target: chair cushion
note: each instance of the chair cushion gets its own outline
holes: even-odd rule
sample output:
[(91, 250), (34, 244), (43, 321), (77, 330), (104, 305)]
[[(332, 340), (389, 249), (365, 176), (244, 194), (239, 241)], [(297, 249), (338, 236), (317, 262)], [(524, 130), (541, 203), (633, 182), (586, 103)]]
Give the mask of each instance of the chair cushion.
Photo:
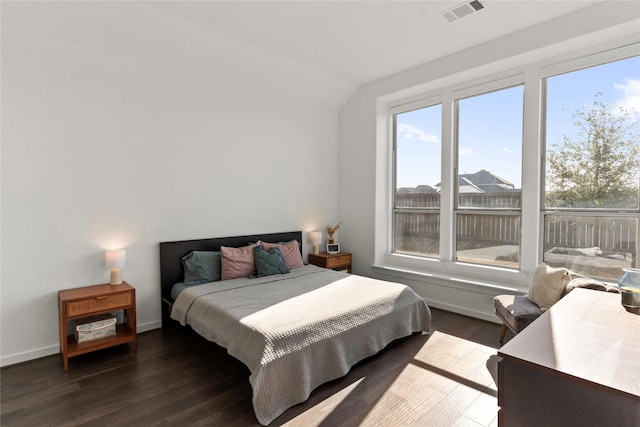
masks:
[(537, 305), (529, 300), (526, 296), (510, 295), (499, 295), (494, 298), (494, 305), (496, 314), (514, 333), (518, 333), (540, 316), (544, 311)]
[(542, 310), (547, 310), (554, 304), (560, 300), (566, 285), (571, 280), (570, 271), (563, 267), (557, 268), (551, 267), (545, 264), (540, 264), (534, 271), (530, 283), (527, 296), (529, 300), (539, 306)]

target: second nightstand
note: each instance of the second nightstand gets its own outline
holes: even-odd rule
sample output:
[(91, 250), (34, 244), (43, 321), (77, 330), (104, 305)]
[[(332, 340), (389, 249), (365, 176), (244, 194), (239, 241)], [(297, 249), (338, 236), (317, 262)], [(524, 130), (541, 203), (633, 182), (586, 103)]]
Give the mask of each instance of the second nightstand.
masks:
[(323, 252), (316, 255), (312, 254), (307, 255), (309, 263), (317, 266), (335, 270), (345, 270), (349, 273), (351, 273), (352, 257), (351, 253), (344, 252), (340, 252), (336, 254), (330, 254), (326, 252)]

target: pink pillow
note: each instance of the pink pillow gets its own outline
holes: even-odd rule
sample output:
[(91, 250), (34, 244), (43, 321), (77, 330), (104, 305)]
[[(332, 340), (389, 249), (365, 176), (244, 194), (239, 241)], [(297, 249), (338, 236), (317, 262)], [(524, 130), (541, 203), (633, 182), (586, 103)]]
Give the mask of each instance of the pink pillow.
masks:
[(220, 250), (221, 254), (221, 280), (226, 280), (249, 276), (255, 274), (255, 264), (253, 250), (254, 245), (244, 246), (246, 247), (234, 248), (221, 246)]
[(286, 264), (289, 269), (300, 267), (304, 266), (302, 257), (297, 240), (295, 240), (285, 243), (270, 243), (261, 241), (260, 243), (265, 250), (267, 250), (273, 247), (279, 247), (282, 253)]

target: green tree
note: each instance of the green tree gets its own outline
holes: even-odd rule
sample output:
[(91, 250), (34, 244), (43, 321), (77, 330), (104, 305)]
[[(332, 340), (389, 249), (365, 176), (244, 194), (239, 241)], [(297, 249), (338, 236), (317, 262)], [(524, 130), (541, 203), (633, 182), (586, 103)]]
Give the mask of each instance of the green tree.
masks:
[(571, 115), (574, 125), (579, 129), (575, 139), (564, 135), (561, 141), (552, 145), (548, 153), (547, 183), (549, 187), (547, 194), (547, 206), (552, 207), (579, 208), (637, 208), (638, 202), (640, 159), (640, 134), (637, 130), (638, 124), (629, 111), (622, 108), (615, 108), (602, 102), (598, 92), (592, 105), (578, 110)]

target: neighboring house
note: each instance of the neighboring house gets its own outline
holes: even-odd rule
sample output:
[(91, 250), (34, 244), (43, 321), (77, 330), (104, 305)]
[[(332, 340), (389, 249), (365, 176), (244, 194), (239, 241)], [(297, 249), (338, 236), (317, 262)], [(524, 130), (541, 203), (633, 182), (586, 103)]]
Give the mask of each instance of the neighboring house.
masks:
[[(469, 174), (460, 174), (458, 178), (459, 180), (459, 193), (486, 193), (505, 192), (520, 191), (520, 189), (515, 189), (512, 183), (486, 170), (483, 169), (477, 172)], [(398, 188), (397, 194), (423, 194), (440, 192), (441, 183), (437, 183), (434, 188), (428, 185), (419, 185), (415, 188), (407, 187)]]
[[(458, 180), (458, 193), (484, 193), (483, 189), (479, 186), (475, 184), (472, 180), (467, 177), (463, 175), (459, 175)], [(440, 188), (439, 184), (437, 188)]]
[(514, 185), (510, 182), (486, 170), (483, 169), (475, 173), (459, 175), (459, 193), (473, 192), (488, 193), (492, 192), (511, 191), (515, 190)]
[(438, 192), (438, 190), (428, 185), (419, 185), (416, 187), (404, 187), (400, 188), (397, 190), (397, 194), (427, 194), (434, 193)]

